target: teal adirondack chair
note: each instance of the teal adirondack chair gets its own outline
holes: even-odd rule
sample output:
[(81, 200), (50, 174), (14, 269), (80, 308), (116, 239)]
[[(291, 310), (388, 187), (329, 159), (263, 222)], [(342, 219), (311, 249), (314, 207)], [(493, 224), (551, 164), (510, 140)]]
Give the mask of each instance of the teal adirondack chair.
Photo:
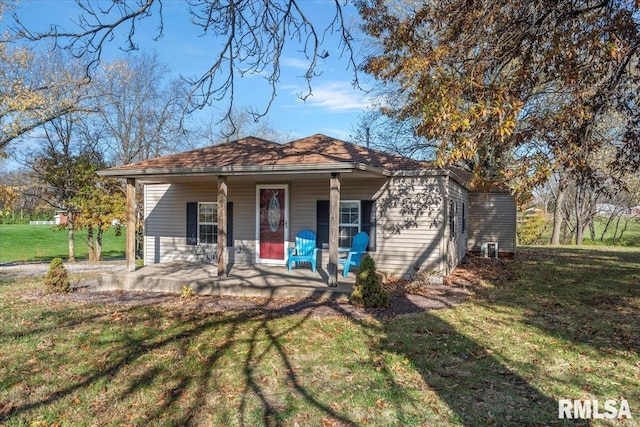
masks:
[(353, 237), (352, 246), (350, 249), (343, 251), (347, 254), (346, 258), (339, 258), (338, 263), (344, 266), (343, 271), (343, 276), (347, 277), (351, 266), (359, 267), (363, 256), (366, 252), (369, 240), (369, 235), (365, 232), (360, 232)]
[(300, 230), (295, 237), (295, 247), (288, 248), (288, 258), (287, 262), (288, 270), (291, 271), (293, 263), (305, 262), (311, 264), (312, 272), (316, 271), (317, 248), (316, 247), (316, 234), (310, 230)]

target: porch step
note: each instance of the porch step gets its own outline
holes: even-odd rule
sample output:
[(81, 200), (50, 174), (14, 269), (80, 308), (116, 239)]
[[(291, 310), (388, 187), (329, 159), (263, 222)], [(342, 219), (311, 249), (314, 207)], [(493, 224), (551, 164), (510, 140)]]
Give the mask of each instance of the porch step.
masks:
[(249, 266), (232, 268), (228, 276), (224, 278), (218, 278), (213, 266), (200, 264), (171, 264), (144, 267), (134, 272), (116, 272), (100, 274), (97, 279), (96, 291), (149, 291), (180, 294), (184, 286), (188, 286), (196, 293), (202, 295), (280, 298), (346, 299), (352, 292), (353, 278), (340, 278), (338, 287), (329, 287), (326, 282), (326, 273), (320, 269), (316, 274), (307, 269), (295, 269), (290, 272), (284, 267)]

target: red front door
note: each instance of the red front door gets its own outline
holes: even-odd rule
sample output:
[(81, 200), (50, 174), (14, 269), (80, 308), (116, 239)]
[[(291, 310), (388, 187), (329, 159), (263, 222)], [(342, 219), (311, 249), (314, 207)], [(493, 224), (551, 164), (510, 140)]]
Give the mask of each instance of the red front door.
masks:
[(259, 188), (259, 258), (263, 260), (284, 261), (285, 257), (285, 207), (286, 200), (285, 195), (286, 188), (277, 188)]

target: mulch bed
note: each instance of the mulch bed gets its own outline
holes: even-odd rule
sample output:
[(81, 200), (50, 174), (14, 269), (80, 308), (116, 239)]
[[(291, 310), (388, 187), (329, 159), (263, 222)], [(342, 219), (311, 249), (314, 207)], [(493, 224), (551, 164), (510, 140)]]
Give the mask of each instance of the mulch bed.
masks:
[(346, 301), (285, 298), (267, 298), (216, 296), (194, 296), (182, 299), (179, 295), (153, 292), (130, 292), (126, 291), (94, 292), (81, 288), (72, 293), (60, 295), (45, 295), (39, 290), (26, 297), (51, 300), (53, 302), (71, 302), (104, 305), (117, 305), (132, 306), (151, 305), (182, 310), (188, 312), (213, 313), (246, 312), (261, 314), (268, 316), (280, 316), (294, 314), (318, 318), (341, 316), (353, 318), (387, 318), (402, 315), (421, 313), (426, 311), (451, 307), (465, 301), (484, 280), (491, 279), (504, 274), (507, 261), (486, 259), (471, 255), (440, 285), (426, 281), (415, 281), (401, 280), (384, 286), (390, 294), (390, 306), (386, 308), (368, 309), (355, 306)]

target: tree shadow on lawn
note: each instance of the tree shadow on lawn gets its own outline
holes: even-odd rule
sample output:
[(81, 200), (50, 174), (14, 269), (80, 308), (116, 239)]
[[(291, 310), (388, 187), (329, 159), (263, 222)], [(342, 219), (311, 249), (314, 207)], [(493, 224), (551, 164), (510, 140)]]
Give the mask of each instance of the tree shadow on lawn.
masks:
[[(208, 313), (195, 306), (190, 309), (156, 307), (113, 307), (80, 323), (70, 313), (67, 319), (59, 316), (56, 329), (65, 331), (64, 335), (28, 356), (39, 359), (40, 369), (48, 368), (55, 372), (55, 380), (43, 395), (26, 371), (20, 383), (11, 386), (15, 400), (3, 421), (32, 420), (35, 410), (46, 408), (42, 412), (64, 417), (67, 406), (83, 405), (83, 420), (90, 424), (92, 419), (109, 424), (145, 424), (208, 425), (212, 424), (273, 425), (304, 424), (314, 413), (327, 425), (394, 424), (532, 425), (557, 423), (558, 402), (541, 393), (495, 358), (490, 351), (457, 331), (448, 323), (429, 313), (393, 319), (384, 318), (384, 311), (371, 313), (382, 316), (377, 321), (365, 316), (356, 316), (340, 304), (328, 301), (298, 301), (273, 309), (266, 304), (255, 310), (230, 314)], [(398, 372), (402, 357), (418, 372), (426, 387), (406, 382)], [(327, 329), (315, 314), (321, 310), (329, 310), (345, 322)], [(339, 351), (321, 351), (326, 360), (318, 359), (313, 349), (336, 344)], [(429, 407), (419, 396), (429, 392), (436, 398)], [(33, 334), (42, 334), (43, 330), (33, 327)], [(444, 412), (438, 399), (449, 407)], [(0, 383), (6, 383), (7, 377), (2, 373)], [(62, 409), (53, 409), (50, 405), (61, 405)]]
[[(452, 411), (454, 420), (462, 425), (471, 426), (575, 425), (589, 425), (589, 421), (558, 420), (558, 400), (546, 395), (528, 383), (525, 379), (496, 359), (493, 351), (457, 331), (455, 327), (434, 315), (427, 313), (422, 315), (393, 320), (385, 325), (385, 339), (379, 346), (380, 351), (404, 354), (421, 374), (425, 382)], [(530, 368), (536, 370), (535, 362), (531, 361)]]
[(495, 286), (477, 291), (476, 299), (479, 304), (492, 307), (499, 306), (521, 309), (526, 323), (556, 337), (581, 345), (589, 346), (597, 350), (630, 352), (640, 355), (640, 252), (620, 250), (613, 248), (572, 248), (542, 247), (521, 249), (516, 259), (504, 262), (495, 261), (496, 267), (494, 277), (484, 277)]

